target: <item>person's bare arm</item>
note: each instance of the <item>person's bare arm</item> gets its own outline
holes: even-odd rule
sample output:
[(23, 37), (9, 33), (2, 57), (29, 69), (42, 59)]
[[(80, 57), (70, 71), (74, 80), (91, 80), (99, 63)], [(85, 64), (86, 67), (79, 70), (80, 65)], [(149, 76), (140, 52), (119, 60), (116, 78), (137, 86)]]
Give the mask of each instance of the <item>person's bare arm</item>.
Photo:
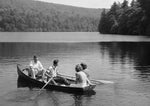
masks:
[(77, 84), (79, 79), (79, 76), (76, 72), (75, 77), (76, 75), (76, 79), (75, 83)]
[(92, 84), (88, 78), (87, 79), (87, 83), (90, 85), (92, 85)]

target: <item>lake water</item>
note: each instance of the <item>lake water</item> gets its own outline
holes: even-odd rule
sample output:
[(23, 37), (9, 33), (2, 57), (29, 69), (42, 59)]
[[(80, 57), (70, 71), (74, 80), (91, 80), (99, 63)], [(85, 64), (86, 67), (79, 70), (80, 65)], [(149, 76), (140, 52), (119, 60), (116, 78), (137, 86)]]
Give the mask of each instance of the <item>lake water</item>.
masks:
[[(127, 36), (103, 35), (98, 35), (98, 33), (73, 33), (38, 33), (18, 33), (0, 33), (1, 40), (0, 47), (0, 106), (60, 106), (149, 106), (150, 104), (150, 52), (150, 40), (148, 37), (134, 36), (135, 37), (130, 36), (126, 37)], [(59, 68), (59, 72), (64, 74), (73, 76), (75, 73), (74, 68), (76, 64), (83, 62), (87, 63), (89, 69), (90, 77), (94, 79), (101, 80), (106, 80), (113, 81), (115, 84), (104, 84), (96, 86), (94, 94), (80, 95), (70, 94), (61, 92), (53, 91), (42, 91), (41, 95), (34, 100), (28, 100), (32, 97), (38, 93), (39, 89), (36, 88), (31, 90), (27, 87), (17, 87), (18, 83), (18, 78), (16, 66), (17, 63), (27, 66), (33, 55), (37, 55), (39, 59), (46, 69), (50, 64), (51, 66), (53, 59), (60, 59)]]

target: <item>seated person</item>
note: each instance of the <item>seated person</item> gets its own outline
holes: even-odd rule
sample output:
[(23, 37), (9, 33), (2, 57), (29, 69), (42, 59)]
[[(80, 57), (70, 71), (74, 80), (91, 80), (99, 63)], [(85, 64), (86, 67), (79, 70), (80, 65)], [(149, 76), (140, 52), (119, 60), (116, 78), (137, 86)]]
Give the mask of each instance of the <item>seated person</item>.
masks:
[(89, 78), (90, 76), (88, 72), (89, 72), (89, 69), (87, 68), (87, 64), (83, 63), (79, 64), (81, 65), (83, 70), (82, 70), (87, 76), (89, 80)]
[(78, 66), (77, 64), (75, 68), (76, 74), (75, 73), (76, 79), (76, 84), (72, 84), (71, 86), (80, 87), (85, 87), (91, 85), (92, 85), (88, 78), (87, 79), (87, 75), (81, 70), (83, 70), (81, 65), (79, 63)]
[(34, 56), (32, 61), (30, 63), (29, 68), (30, 72), (28, 73), (30, 73), (32, 78), (36, 79), (36, 76), (40, 75), (43, 76), (44, 70), (43, 66), (36, 56)]
[[(47, 81), (52, 77), (53, 78), (51, 82), (56, 85), (57, 85), (57, 83), (61, 83), (61, 84), (70, 85), (69, 82), (64, 78), (57, 75), (58, 74), (58, 62), (59, 62), (59, 60), (55, 60), (53, 61), (53, 65), (51, 66), (46, 71), (44, 75), (48, 78), (46, 78), (47, 79)], [(58, 82), (56, 83), (56, 82)]]

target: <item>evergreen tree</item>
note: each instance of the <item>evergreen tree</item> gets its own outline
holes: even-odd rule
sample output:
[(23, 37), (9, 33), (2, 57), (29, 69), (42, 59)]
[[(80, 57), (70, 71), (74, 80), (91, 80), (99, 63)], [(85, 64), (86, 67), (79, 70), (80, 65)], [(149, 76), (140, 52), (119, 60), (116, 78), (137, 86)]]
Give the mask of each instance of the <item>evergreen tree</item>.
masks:
[(110, 32), (110, 27), (111, 27), (109, 22), (110, 22), (105, 9), (104, 9), (101, 14), (101, 18), (99, 24), (98, 29), (100, 33), (104, 33), (105, 34)]
[[(127, 0), (124, 0), (123, 3), (120, 4), (119, 2), (118, 5), (115, 1), (113, 5), (112, 5), (110, 10), (106, 13), (105, 14), (105, 20), (107, 20), (107, 22), (100, 22), (100, 24), (102, 23), (103, 24), (102, 26), (109, 28), (109, 30), (107, 30), (101, 28), (101, 31), (99, 32), (103, 32), (103, 30), (106, 32), (104, 33), (113, 34), (132, 35), (141, 35), (150, 34), (150, 21), (147, 21), (150, 19), (149, 16), (146, 11), (148, 8), (147, 6), (147, 9), (143, 9), (143, 8), (142, 4), (143, 3), (145, 3), (144, 0), (143, 1), (142, 3), (141, 2), (134, 0), (132, 0), (130, 7)], [(108, 23), (107, 24), (107, 25), (104, 24)], [(141, 4), (140, 6), (140, 2)]]
[(128, 8), (128, 1), (126, 0), (124, 0), (121, 6), (121, 8), (125, 9)]
[(131, 7), (134, 7), (136, 3), (135, 0), (132, 0), (131, 3)]
[[(144, 11), (145, 15), (143, 16), (142, 23), (143, 28), (144, 28), (142, 32), (147, 35), (150, 35), (150, 0), (138, 0), (141, 5), (141, 6)], [(144, 31), (144, 29), (145, 29), (145, 30)]]

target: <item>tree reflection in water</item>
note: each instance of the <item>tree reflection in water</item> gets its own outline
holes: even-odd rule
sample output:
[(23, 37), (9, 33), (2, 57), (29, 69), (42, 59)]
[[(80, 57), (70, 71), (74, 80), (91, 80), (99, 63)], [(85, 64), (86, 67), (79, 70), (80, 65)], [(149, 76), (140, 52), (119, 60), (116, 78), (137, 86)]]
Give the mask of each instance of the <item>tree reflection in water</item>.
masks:
[(132, 66), (136, 71), (137, 72), (133, 74), (139, 74), (138, 77), (144, 78), (148, 78), (150, 74), (150, 43), (148, 42), (107, 42), (109, 43), (105, 42), (101, 42), (103, 43), (99, 43), (101, 51), (103, 51), (103, 54), (108, 53), (111, 60), (112, 60), (111, 62), (112, 64), (119, 61), (120, 62), (122, 63), (120, 64), (125, 64), (126, 60), (128, 60), (128, 64), (132, 63), (134, 65)]

